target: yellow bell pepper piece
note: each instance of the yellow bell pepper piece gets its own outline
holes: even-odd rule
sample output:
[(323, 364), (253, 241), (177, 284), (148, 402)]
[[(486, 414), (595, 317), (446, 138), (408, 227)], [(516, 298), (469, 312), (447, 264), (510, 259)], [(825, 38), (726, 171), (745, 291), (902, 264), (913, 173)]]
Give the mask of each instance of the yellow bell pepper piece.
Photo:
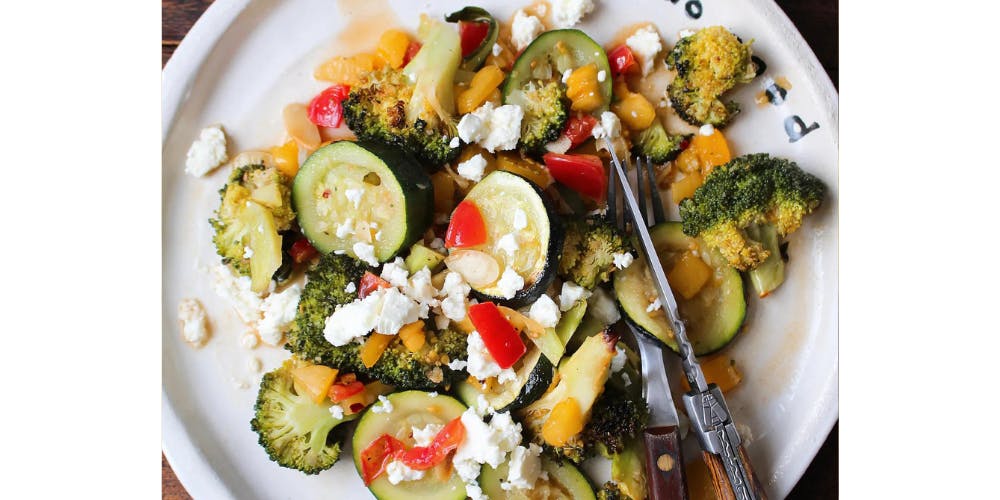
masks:
[(596, 64), (591, 63), (575, 69), (567, 79), (566, 83), (567, 87), (567, 95), (572, 102), (571, 107), (572, 111), (586, 112), (592, 112), (604, 104), (603, 96), (599, 88), (599, 83), (597, 77), (598, 70)]
[(297, 389), (302, 390), (316, 403), (322, 402), (326, 396), (337, 375), (338, 370), (322, 365), (308, 365), (297, 367), (292, 370), (293, 383)]
[(366, 368), (371, 368), (379, 359), (389, 344), (395, 337), (395, 335), (385, 335), (378, 333), (372, 333), (359, 350), (359, 357)]
[(384, 64), (396, 69), (402, 67), (406, 52), (410, 42), (409, 35), (401, 30), (391, 29), (383, 33), (379, 41), (376, 51), (376, 55)]
[(280, 146), (272, 147), (270, 151), (275, 163), (277, 169), (288, 178), (294, 178), (299, 168), (298, 155), (298, 146), (296, 140), (291, 140)]
[(699, 293), (708, 281), (712, 274), (712, 269), (698, 256), (691, 252), (685, 252), (667, 274), (667, 279), (671, 288), (686, 299), (690, 299)]
[(555, 405), (548, 418), (542, 425), (542, 436), (545, 442), (553, 446), (563, 446), (574, 436), (583, 430), (584, 424), (582, 412), (579, 404), (575, 398), (568, 397)]
[(505, 76), (502, 70), (496, 66), (490, 65), (486, 65), (474, 75), (467, 89), (458, 94), (457, 101), (457, 109), (460, 114), (465, 114), (470, 113), (479, 107), (485, 102), (504, 80)]

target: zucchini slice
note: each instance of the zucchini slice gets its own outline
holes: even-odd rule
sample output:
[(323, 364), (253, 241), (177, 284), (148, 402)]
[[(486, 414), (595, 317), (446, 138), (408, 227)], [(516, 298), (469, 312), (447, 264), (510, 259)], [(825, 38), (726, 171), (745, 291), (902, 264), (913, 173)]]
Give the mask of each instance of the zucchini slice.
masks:
[[(480, 288), (472, 287), (473, 294), (479, 301), (491, 301), (513, 308), (529, 305), (547, 289), (554, 279), (562, 249), (565, 232), (561, 221), (548, 200), (534, 183), (516, 174), (499, 170), (491, 173), (473, 187), (465, 198), (477, 206), (484, 220), (487, 233), (487, 242), (478, 249), (488, 254), (497, 261), (501, 274), (509, 265), (524, 281), (524, 286), (511, 298), (505, 298), (497, 282)], [(501, 238), (509, 234), (514, 234), (519, 246), (512, 257), (498, 246)], [(515, 223), (520, 219), (516, 211), (523, 211), (526, 227), (515, 230)]]
[[(515, 62), (503, 88), (505, 102), (517, 90), (523, 89), (530, 81), (560, 79), (564, 72), (592, 63), (596, 64), (598, 71), (603, 71), (610, 76), (611, 72), (607, 56), (603, 48), (585, 33), (576, 29), (560, 29), (545, 32), (538, 36), (521, 54)], [(612, 78), (606, 78), (600, 85), (605, 104), (594, 113), (607, 110), (612, 98)], [(551, 69), (550, 74), (539, 74), (547, 66)]]
[[(456, 399), (443, 395), (433, 396), (429, 393), (420, 391), (406, 391), (388, 395), (387, 398), (393, 408), (389, 413), (377, 413), (367, 410), (358, 423), (352, 441), (354, 463), (360, 476), (362, 470), (360, 454), (363, 450), (384, 434), (392, 435), (409, 446), (413, 446), (412, 428), (433, 424), (444, 425), (461, 415), (467, 408)], [(437, 470), (437, 467), (451, 467), (449, 462), (427, 471), (421, 480), (402, 482), (396, 485), (391, 484), (385, 474), (381, 475), (368, 486), (372, 494), (380, 500), (411, 499), (442, 500), (461, 500), (466, 498), (465, 484), (457, 474)], [(444, 482), (441, 477), (449, 477)]]
[[(375, 258), (381, 262), (387, 261), (421, 237), (432, 222), (433, 190), (429, 176), (413, 158), (393, 148), (370, 142), (338, 141), (318, 149), (304, 163), (296, 175), (292, 190), (292, 200), (302, 232), (316, 249), (325, 254), (340, 251), (357, 258), (353, 246), (358, 242), (373, 245)], [(338, 227), (347, 228), (341, 232), (338, 238)]]
[(508, 491), (502, 489), (500, 481), (505, 481), (508, 475), (508, 463), (503, 463), (495, 470), (487, 464), (482, 467), (479, 479), (480, 486), (485, 494), (492, 500), (553, 500), (557, 499), (578, 500), (596, 500), (593, 488), (583, 473), (569, 462), (556, 462), (543, 455), (541, 459), (543, 469), (548, 475), (547, 479), (538, 478), (533, 488), (528, 490), (516, 489)]
[(499, 26), (494, 17), (487, 11), (479, 7), (471, 6), (467, 6), (462, 9), (446, 16), (445, 20), (450, 23), (470, 22), (471, 23), (487, 23), (489, 28), (486, 36), (477, 48), (466, 57), (463, 58), (461, 68), (468, 71), (477, 71), (484, 63), (491, 52), (499, 34)]
[(486, 390), (480, 385), (464, 379), (457, 384), (456, 391), (459, 398), (467, 405), (476, 408), (479, 395), (483, 395), (490, 407), (495, 408), (497, 412), (511, 411), (522, 408), (538, 399), (548, 388), (552, 382), (555, 370), (553, 365), (537, 346), (532, 346), (530, 350), (515, 364), (514, 369), (517, 376), (515, 380), (496, 385), (493, 390)]
[[(696, 355), (701, 356), (715, 352), (727, 345), (736, 336), (744, 322), (746, 310), (743, 282), (739, 273), (713, 252), (703, 251), (701, 256), (707, 256), (712, 273), (704, 287), (690, 299), (685, 299), (676, 293), (679, 312), (687, 327), (687, 333)], [(626, 320), (637, 326), (645, 333), (677, 351), (674, 335), (662, 310), (646, 311), (655, 298), (655, 289), (647, 266), (638, 259), (630, 266), (613, 274), (615, 294)], [(651, 228), (650, 235), (664, 269), (668, 274), (682, 254), (700, 246), (697, 240), (684, 234), (680, 222), (667, 222)]]

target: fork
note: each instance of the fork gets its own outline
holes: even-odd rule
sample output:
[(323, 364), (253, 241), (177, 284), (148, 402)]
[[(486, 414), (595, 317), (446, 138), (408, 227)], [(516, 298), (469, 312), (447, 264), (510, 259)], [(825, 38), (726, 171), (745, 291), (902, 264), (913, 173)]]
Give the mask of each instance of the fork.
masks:
[[(626, 321), (640, 354), (643, 384), (642, 391), (650, 413), (649, 420), (643, 434), (646, 474), (648, 481), (649, 497), (655, 500), (683, 500), (688, 498), (679, 430), (679, 420), (671, 393), (662, 350), (657, 342), (638, 330), (633, 323)], [(606, 215), (623, 233), (626, 228), (627, 217), (617, 218), (615, 169), (610, 167), (607, 191), (608, 206)], [(647, 158), (648, 181), (654, 225), (666, 221), (659, 192), (655, 187), (655, 177)], [(640, 205), (643, 220), (649, 220), (646, 216), (646, 199), (643, 195), (643, 183), (640, 167), (637, 172), (638, 197), (644, 201)]]

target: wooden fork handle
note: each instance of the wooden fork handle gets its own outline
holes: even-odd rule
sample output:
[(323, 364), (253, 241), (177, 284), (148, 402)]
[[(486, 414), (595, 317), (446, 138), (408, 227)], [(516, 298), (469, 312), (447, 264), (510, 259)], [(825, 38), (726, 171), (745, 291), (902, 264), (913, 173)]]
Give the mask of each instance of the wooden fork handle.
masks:
[[(707, 452), (703, 452), (703, 458), (711, 474), (717, 500), (736, 500), (737, 498), (729, 484), (729, 480), (727, 475), (721, 458), (717, 455)], [(747, 467), (748, 474), (750, 478), (748, 487), (756, 494), (756, 497), (762, 500), (766, 500), (767, 496), (752, 466), (749, 458), (743, 445), (740, 445), (738, 451)]]
[(645, 446), (646, 468), (648, 483), (649, 497), (653, 500), (688, 500), (688, 494), (681, 448), (681, 442), (677, 426), (650, 427), (644, 431), (643, 436)]

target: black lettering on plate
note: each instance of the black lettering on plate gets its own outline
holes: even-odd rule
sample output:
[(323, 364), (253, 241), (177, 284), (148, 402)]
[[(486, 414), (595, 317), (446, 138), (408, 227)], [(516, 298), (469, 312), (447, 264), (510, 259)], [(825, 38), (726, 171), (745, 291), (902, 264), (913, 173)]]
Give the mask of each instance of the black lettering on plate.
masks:
[(755, 55), (751, 57), (752, 62), (756, 65), (756, 75), (761, 75), (767, 70), (767, 65), (763, 59)]
[(703, 12), (702, 3), (698, 0), (688, 0), (685, 5), (685, 11), (691, 18), (695, 19), (699, 19)]
[(776, 106), (783, 104), (786, 98), (788, 90), (782, 87), (775, 82), (771, 82), (765, 89), (765, 93), (769, 102)]
[(784, 123), (784, 127), (790, 143), (796, 142), (804, 137), (804, 136), (820, 127), (817, 123), (813, 122), (811, 125), (807, 126), (803, 120), (797, 115), (792, 115), (785, 119)]

